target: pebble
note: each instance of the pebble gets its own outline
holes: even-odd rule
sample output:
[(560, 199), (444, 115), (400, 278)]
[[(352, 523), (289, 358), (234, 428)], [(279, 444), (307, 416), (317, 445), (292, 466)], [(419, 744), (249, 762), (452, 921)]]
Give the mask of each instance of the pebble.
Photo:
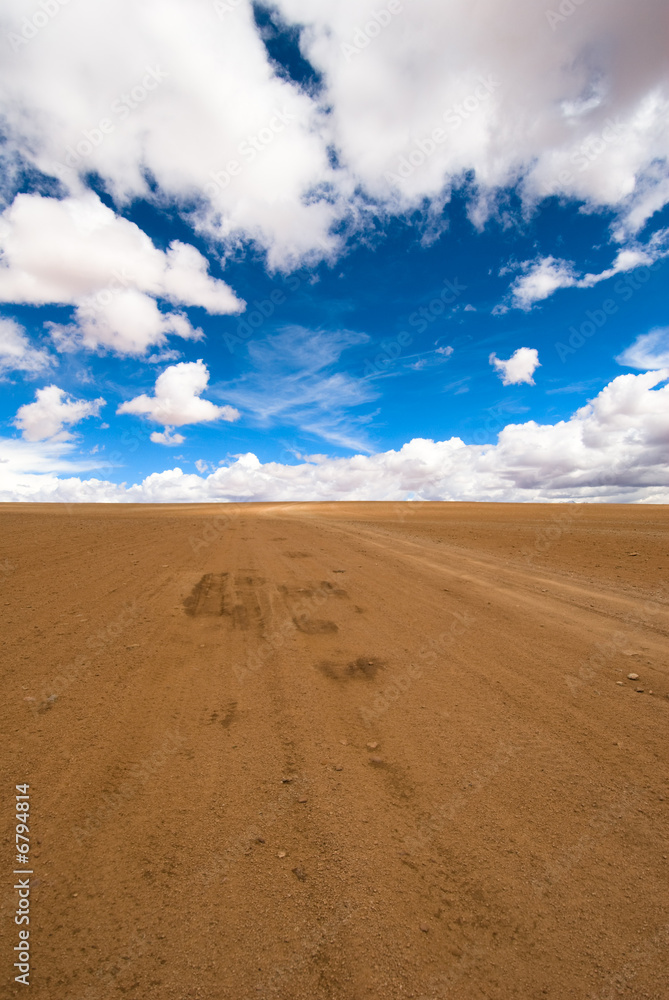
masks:
[(300, 803), (305, 803), (308, 801), (306, 797), (301, 797), (303, 798), (299, 798), (298, 801)]
[(371, 742), (367, 743), (367, 748), (371, 750), (373, 750), (377, 749), (379, 744), (376, 742)]
[(291, 783), (293, 780), (293, 778), (291, 777), (284, 777), (281, 779), (282, 783)]
[(277, 857), (280, 858), (285, 858), (286, 856), (286, 851), (280, 851), (277, 853)]
[(296, 867), (292, 869), (293, 874), (294, 873), (298, 880), (305, 881), (307, 877), (305, 872), (300, 867)]
[(376, 764), (380, 764), (383, 763), (383, 758), (379, 756), (370, 756), (369, 761), (370, 759), (370, 763)]
[(343, 766), (339, 765), (335, 765), (333, 769), (336, 771), (341, 771), (343, 770)]
[(623, 682), (621, 681), (616, 681), (617, 685), (623, 686)]
[(639, 675), (636, 673), (630, 673), (626, 676), (631, 680), (635, 680), (639, 679)]
[(430, 929), (428, 925), (424, 924), (420, 924), (420, 930), (425, 933), (428, 933)]
[(640, 688), (636, 688), (635, 691), (638, 693), (644, 693), (644, 689)]

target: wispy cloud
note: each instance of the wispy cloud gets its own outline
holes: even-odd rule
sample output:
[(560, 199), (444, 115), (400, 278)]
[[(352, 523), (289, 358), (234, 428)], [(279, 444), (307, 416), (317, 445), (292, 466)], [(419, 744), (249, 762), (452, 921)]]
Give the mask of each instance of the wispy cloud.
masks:
[(355, 409), (377, 398), (377, 393), (366, 379), (354, 377), (336, 368), (345, 350), (370, 342), (366, 334), (348, 330), (329, 331), (308, 329), (300, 326), (290, 326), (249, 345), (248, 352), (252, 369), (236, 381), (215, 388), (247, 414), (261, 427), (290, 425), (342, 447), (370, 451), (364, 428), (373, 415), (351, 413)]

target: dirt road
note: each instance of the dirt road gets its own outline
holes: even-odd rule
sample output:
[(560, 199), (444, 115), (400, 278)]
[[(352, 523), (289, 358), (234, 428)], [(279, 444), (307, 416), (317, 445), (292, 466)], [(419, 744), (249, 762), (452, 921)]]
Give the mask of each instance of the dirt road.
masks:
[(37, 1000), (309, 998), (346, 1000), (667, 997), (663, 960), (669, 940), (667, 774), (668, 509), (656, 506), (449, 504), (256, 504), (200, 507), (5, 505), (0, 510), (0, 605), (2, 612), (3, 937), (0, 996), (24, 995), (12, 967), (17, 943), (14, 785), (30, 784), (30, 995)]

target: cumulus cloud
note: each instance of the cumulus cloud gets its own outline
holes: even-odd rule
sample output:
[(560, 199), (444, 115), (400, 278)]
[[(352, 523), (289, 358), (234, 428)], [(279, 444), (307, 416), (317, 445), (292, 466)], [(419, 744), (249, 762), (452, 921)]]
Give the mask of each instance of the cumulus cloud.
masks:
[(574, 286), (577, 280), (572, 264), (549, 256), (529, 266), (526, 273), (516, 279), (512, 286), (511, 292), (513, 305), (524, 310), (530, 309), (535, 302), (545, 299), (554, 293), (557, 289)]
[(169, 332), (188, 339), (200, 339), (202, 332), (193, 328), (184, 313), (162, 313), (156, 300), (163, 300), (175, 306), (199, 306), (214, 314), (238, 313), (243, 306), (226, 283), (207, 274), (207, 262), (194, 247), (175, 241), (163, 253), (137, 225), (117, 215), (90, 192), (61, 200), (35, 195), (19, 195), (0, 218), (0, 301), (40, 305), (50, 303), (75, 306), (76, 325), (50, 326), (53, 337), (60, 350), (104, 347), (120, 354), (141, 355), (149, 347), (163, 344)]
[(185, 437), (178, 433), (174, 433), (174, 429), (172, 427), (166, 426), (164, 432), (153, 431), (150, 436), (151, 442), (162, 444), (168, 446), (176, 446), (183, 443), (185, 441)]
[(192, 219), (208, 234), (234, 245), (241, 235), (267, 248), (274, 264), (328, 253), (336, 242), (328, 233), (337, 211), (331, 194), (312, 195), (334, 175), (329, 163), (326, 118), (319, 102), (274, 72), (255, 24), (251, 3), (243, 0), (226, 14), (208, 0), (175, 0), (167, 8), (157, 0), (149, 0), (140, 10), (129, 0), (100, 0), (94, 20), (70, 4), (26, 45), (16, 40), (27, 12), (20, 0), (8, 0), (2, 11), (3, 34), (7, 40), (2, 82), (15, 98), (8, 103), (8, 129), (12, 143), (44, 173), (57, 176), (70, 192), (76, 192), (81, 177), (95, 171), (120, 203), (157, 194), (184, 205)]
[(8, 159), (20, 157), (76, 194), (85, 175), (95, 172), (120, 203), (139, 197), (173, 200), (206, 233), (230, 247), (243, 237), (266, 249), (271, 267), (290, 267), (298, 261), (330, 256), (341, 245), (338, 222), (363, 226), (369, 199), (387, 211), (403, 213), (427, 202), (438, 208), (465, 176), (471, 178), (470, 216), (478, 226), (497, 208), (499, 191), (517, 185), (527, 207), (552, 194), (619, 213), (618, 239), (624, 240), (669, 200), (667, 112), (669, 105), (664, 1), (590, 0), (556, 24), (547, 5), (530, 0), (481, 0), (474, 18), (468, 0), (415, 0), (389, 8), (372, 0), (279, 0), (274, 9), (291, 25), (299, 25), (302, 51), (319, 73), (321, 87), (304, 88), (273, 70), (247, 0), (231, 5), (173, 0), (167, 9), (159, 1), (99, 0), (93, 22), (81, 5), (67, 5), (29, 40), (22, 36), (27, 11), (21, 0), (5, 0), (1, 19), (7, 43), (0, 79), (7, 93)]
[(36, 375), (53, 365), (55, 360), (46, 349), (32, 347), (23, 327), (15, 321), (9, 318), (0, 317), (0, 380), (10, 371), (21, 371), (29, 375)]
[(165, 432), (152, 432), (151, 437), (152, 442), (166, 445), (178, 445), (186, 439), (181, 435), (173, 433), (173, 427), (222, 420), (229, 422), (237, 420), (240, 415), (238, 410), (229, 405), (219, 406), (201, 397), (209, 383), (209, 370), (202, 360), (194, 362), (183, 362), (169, 367), (156, 378), (154, 396), (142, 394), (121, 404), (117, 410), (117, 414), (131, 414), (143, 416), (156, 423), (165, 425)]
[(635, 341), (616, 358), (617, 362), (622, 365), (642, 370), (653, 370), (669, 368), (669, 326), (652, 330), (648, 333), (637, 337)]
[(499, 359), (494, 352), (490, 354), (489, 361), (496, 369), (504, 385), (508, 385), (524, 383), (534, 385), (533, 373), (540, 366), (537, 349), (522, 347), (515, 351), (508, 360)]
[(35, 401), (21, 406), (17, 412), (14, 423), (21, 431), (25, 441), (36, 442), (47, 440), (66, 441), (72, 439), (72, 434), (64, 429), (65, 425), (72, 426), (91, 416), (97, 416), (101, 407), (106, 403), (102, 397), (92, 401), (76, 399), (54, 384), (36, 391)]
[[(620, 375), (570, 418), (548, 426), (531, 421), (505, 426), (495, 444), (469, 445), (456, 437), (442, 442), (416, 438), (395, 451), (341, 458), (314, 455), (294, 465), (260, 462), (254, 454), (246, 454), (206, 476), (183, 472), (179, 467), (151, 475), (136, 485), (120, 485), (96, 479), (64, 478), (34, 474), (32, 467), (22, 471), (16, 456), (10, 469), (0, 464), (0, 500), (14, 499), (127, 502), (203, 502), (291, 500), (402, 500), (413, 498), (440, 500), (537, 501), (574, 499), (619, 502), (669, 502), (669, 475), (665, 442), (669, 436), (669, 368), (658, 372)], [(0, 442), (0, 455), (5, 454), (7, 442)]]
[(668, 194), (663, 186), (667, 171), (654, 169), (667, 155), (666, 118), (669, 94), (664, 42), (666, 26), (662, 0), (654, 0), (634, 10), (623, 0), (589, 3), (557, 25), (551, 24), (546, 5), (524, 0), (501, 5), (493, 0), (479, 2), (475, 19), (466, 0), (444, 4), (434, 0), (417, 0), (405, 5), (379, 29), (378, 3), (362, 0), (279, 0), (278, 6), (291, 19), (305, 24), (303, 48), (323, 76), (333, 111), (332, 131), (342, 160), (369, 192), (386, 201), (390, 173), (398, 206), (416, 205), (422, 197), (435, 197), (467, 173), (474, 172), (480, 198), (472, 206), (472, 217), (480, 224), (495, 205), (494, 190), (519, 182), (528, 204), (551, 194), (620, 209), (631, 228), (637, 228)]

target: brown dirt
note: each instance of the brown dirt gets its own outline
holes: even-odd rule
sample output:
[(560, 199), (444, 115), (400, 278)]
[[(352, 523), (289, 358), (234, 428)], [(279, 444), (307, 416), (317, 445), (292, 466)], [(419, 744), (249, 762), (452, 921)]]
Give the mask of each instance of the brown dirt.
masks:
[(38, 1000), (278, 998), (384, 998), (659, 998), (667, 995), (662, 960), (669, 938), (667, 776), (668, 509), (660, 506), (451, 504), (266, 504), (218, 506), (4, 505), (0, 509), (0, 597), (3, 663), (2, 829), (5, 843), (1, 996), (22, 995), (14, 982), (14, 784), (31, 785), (31, 995)]

